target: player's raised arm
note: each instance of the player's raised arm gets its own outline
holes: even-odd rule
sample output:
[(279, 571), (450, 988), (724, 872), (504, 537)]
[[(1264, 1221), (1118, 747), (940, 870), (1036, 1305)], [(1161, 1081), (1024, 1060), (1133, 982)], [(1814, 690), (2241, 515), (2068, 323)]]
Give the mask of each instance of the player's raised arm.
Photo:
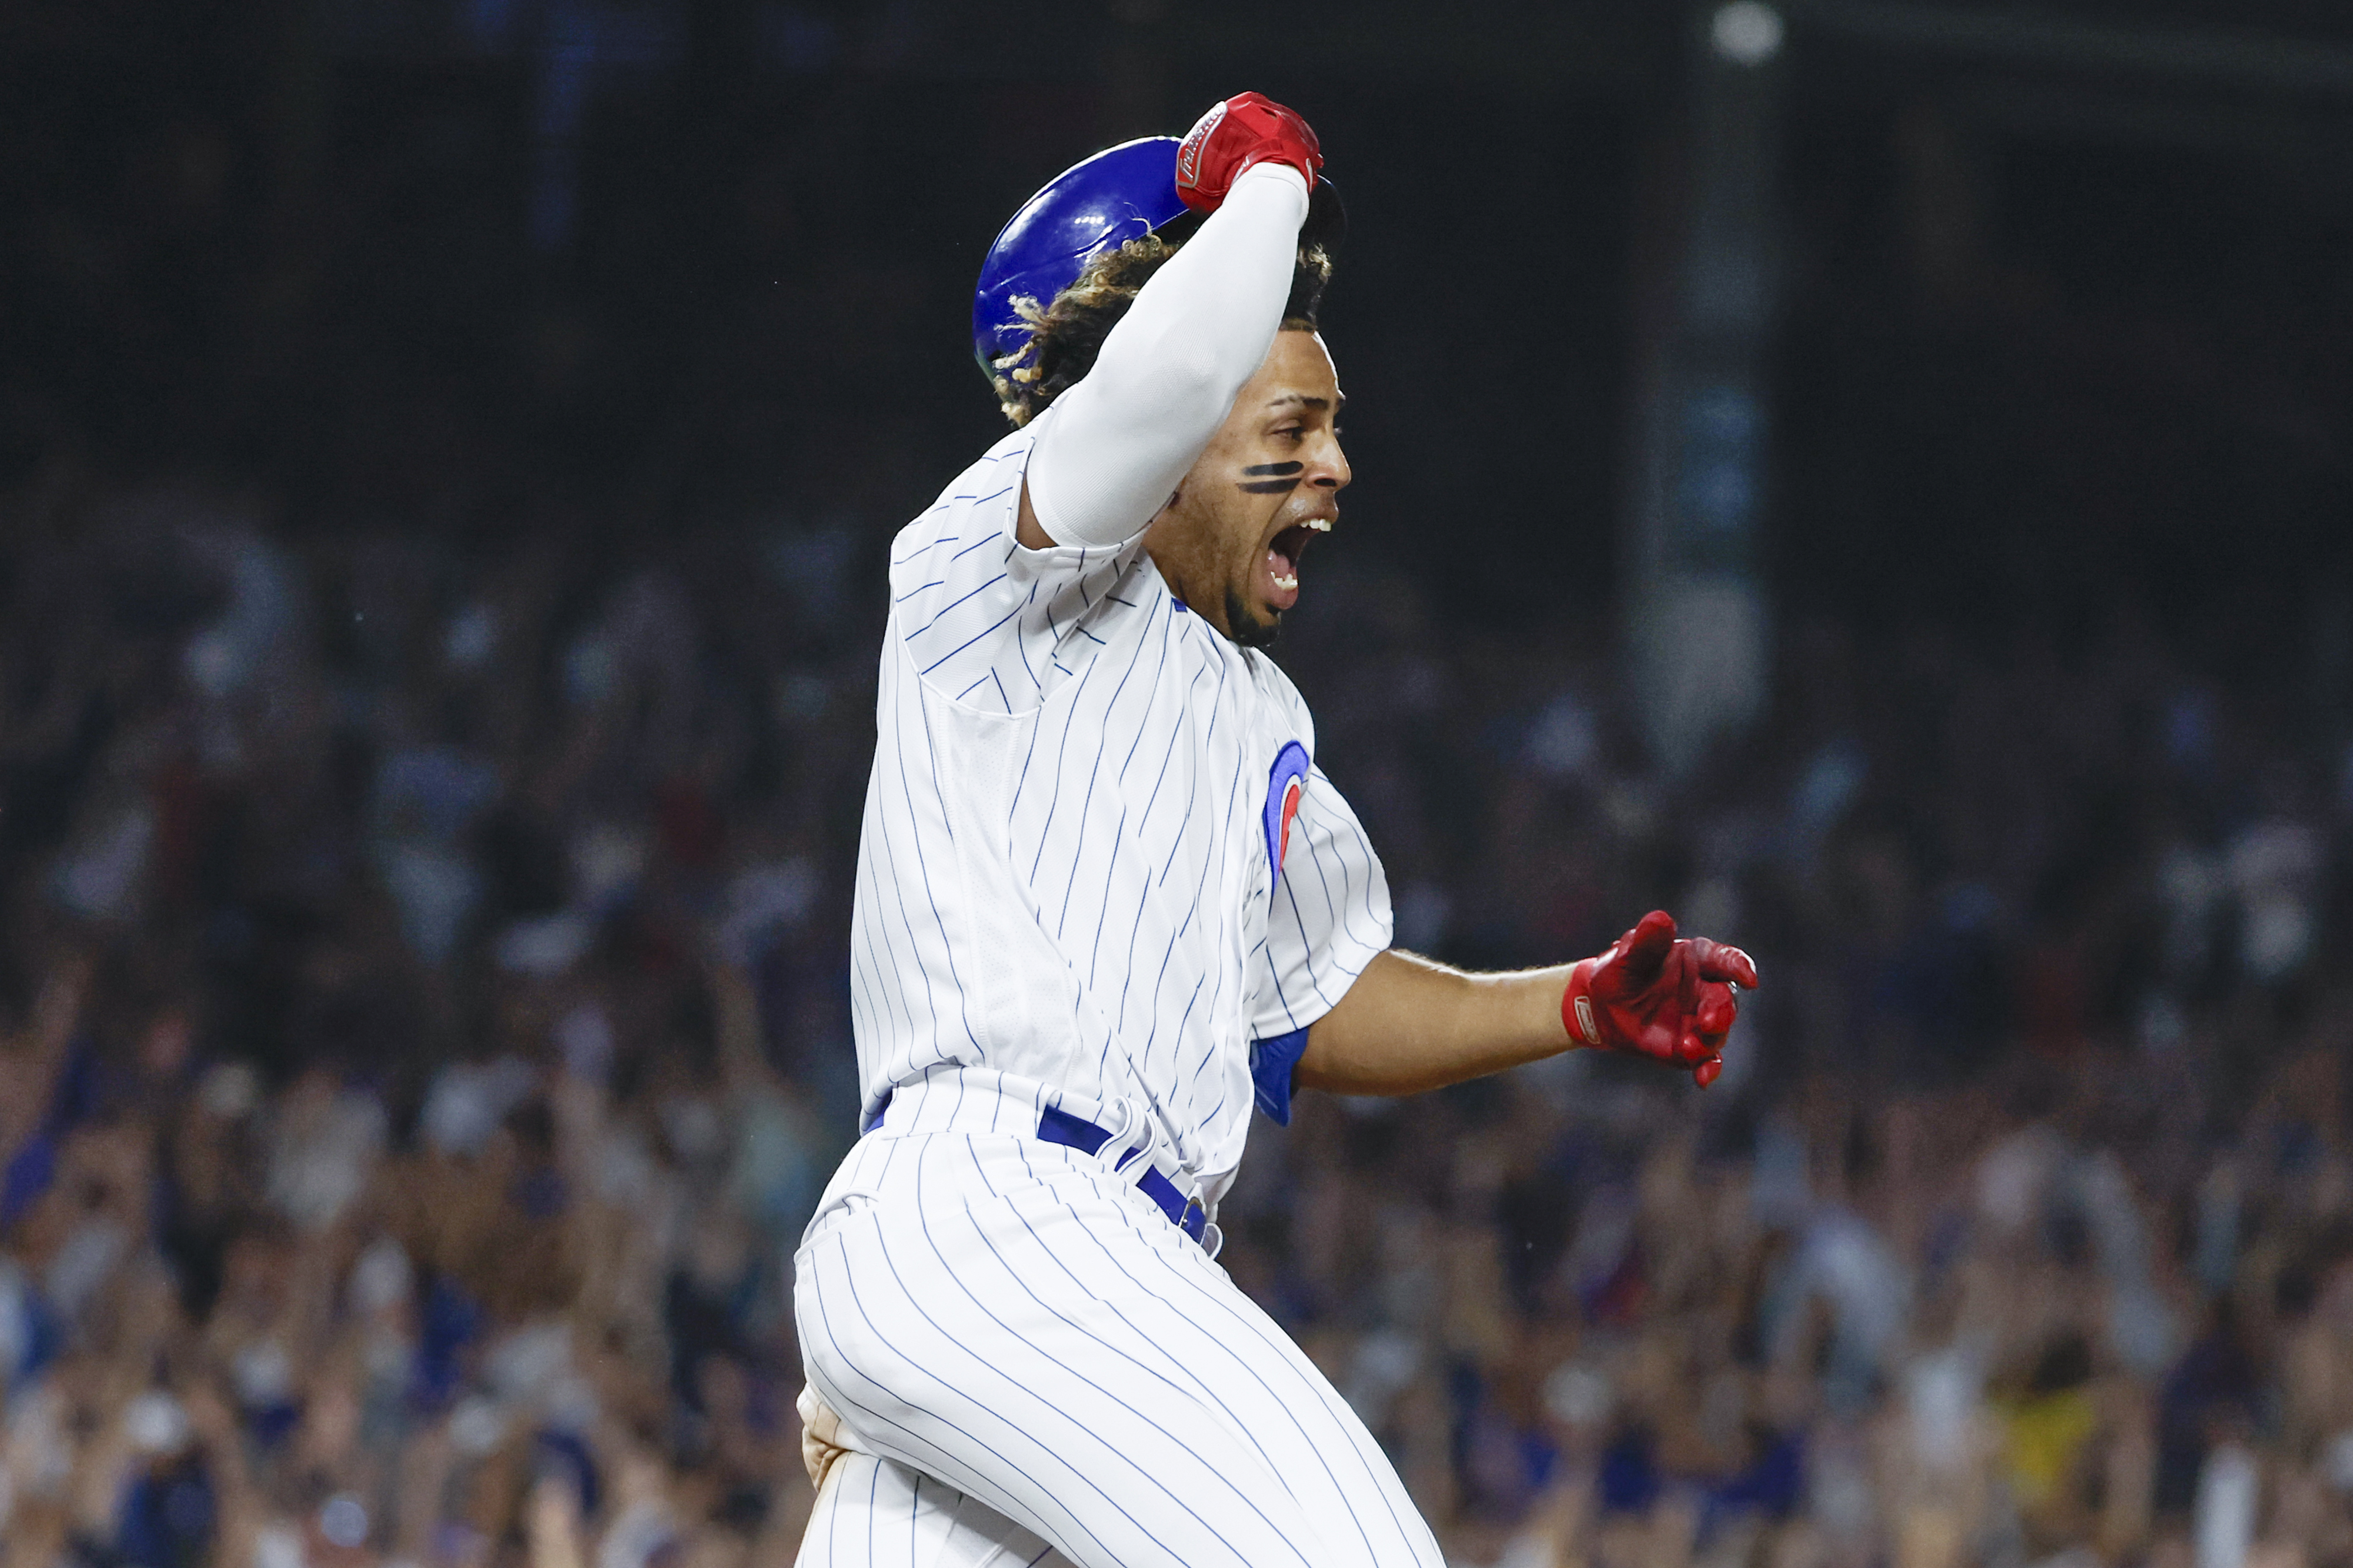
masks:
[(1573, 965), (1513, 973), (1468, 973), (1394, 950), (1379, 954), (1335, 1006), (1311, 1027), (1295, 1075), (1298, 1085), (1347, 1093), (1405, 1094), (1436, 1088), (1580, 1047), (1618, 1049), (1691, 1071), (1703, 1088), (1721, 1072), (1721, 1047), (1737, 1013), (1736, 989), (1757, 984), (1756, 966), (1742, 950), (1703, 939), (1678, 939), (1672, 916), (1653, 910), (1603, 953)]
[(1024, 546), (1113, 546), (1134, 538), (1151, 521), (1227, 417), (1237, 394), (1265, 361), (1292, 288), (1300, 229), (1308, 214), (1310, 187), (1323, 161), (1313, 132), (1297, 115), (1251, 92), (1216, 106), (1196, 125), (1177, 153), (1176, 188), (1187, 205), (1210, 215), (1200, 229), (1143, 288), (1104, 340), (1091, 372), (1057, 399), (1029, 462), (1017, 536)]

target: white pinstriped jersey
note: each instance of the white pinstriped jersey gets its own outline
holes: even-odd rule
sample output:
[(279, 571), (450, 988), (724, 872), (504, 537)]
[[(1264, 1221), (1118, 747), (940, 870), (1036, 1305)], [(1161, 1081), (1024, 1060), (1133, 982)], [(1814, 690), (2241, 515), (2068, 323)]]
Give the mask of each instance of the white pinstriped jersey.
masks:
[(1234, 645), (1176, 600), (1137, 539), (1116, 550), (1022, 550), (1014, 540), (1023, 467), (1051, 408), (965, 471), (893, 543), (877, 712), (878, 747), (864, 808), (852, 942), (852, 1012), (868, 1117), (897, 1086), (941, 1064), (990, 1068), (1101, 1100), (1135, 1096), (1150, 1107), (1212, 1203), (1240, 1159), (1254, 1098), (1287, 1121), (1289, 1076), (1308, 1025), (1326, 1012), (1392, 934), (1388, 887), (1379, 861), (1348, 805), (1312, 763), (1315, 736), (1304, 701), (1271, 659)]

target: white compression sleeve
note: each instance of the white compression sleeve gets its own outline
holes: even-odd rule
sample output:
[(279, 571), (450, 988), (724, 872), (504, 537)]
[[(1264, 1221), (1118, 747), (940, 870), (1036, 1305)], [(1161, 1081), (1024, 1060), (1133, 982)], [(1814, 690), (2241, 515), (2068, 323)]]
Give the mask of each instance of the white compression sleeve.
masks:
[(1140, 289), (1132, 307), (1107, 336), (1089, 374), (1058, 397), (1027, 466), (1028, 498), (1041, 527), (1058, 544), (1109, 548), (1133, 538), (1151, 521), (1225, 419), (1240, 389), (1259, 370), (1278, 330), (1293, 280), (1298, 233), (1309, 207), (1305, 180), (1290, 165), (1264, 162), (1244, 172), (1217, 212)]

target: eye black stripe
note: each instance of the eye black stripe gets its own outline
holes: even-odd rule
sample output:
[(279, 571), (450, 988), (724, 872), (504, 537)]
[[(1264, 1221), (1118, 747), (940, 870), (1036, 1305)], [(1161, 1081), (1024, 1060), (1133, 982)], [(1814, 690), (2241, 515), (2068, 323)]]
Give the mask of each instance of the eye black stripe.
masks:
[(1293, 460), (1246, 467), (1241, 471), (1245, 476), (1254, 478), (1274, 476), (1287, 476), (1299, 474), (1303, 468), (1303, 461)]
[(1295, 489), (1302, 481), (1297, 478), (1261, 480), (1239, 484), (1237, 488), (1245, 493), (1257, 494), (1273, 494), (1286, 492)]

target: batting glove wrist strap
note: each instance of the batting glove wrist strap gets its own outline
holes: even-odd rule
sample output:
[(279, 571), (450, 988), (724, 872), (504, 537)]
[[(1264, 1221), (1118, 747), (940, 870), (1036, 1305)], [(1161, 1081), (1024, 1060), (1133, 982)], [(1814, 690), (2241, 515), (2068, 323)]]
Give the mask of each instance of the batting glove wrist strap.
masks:
[(1734, 985), (1754, 986), (1757, 980), (1753, 962), (1741, 950), (1703, 939), (1677, 940), (1675, 921), (1664, 911), (1653, 910), (1601, 954), (1573, 965), (1561, 1004), (1564, 1027), (1580, 1046), (1625, 1051), (1692, 1072), (1700, 1088), (1713, 1081), (1722, 1069), (1721, 1047), (1737, 1012)]

